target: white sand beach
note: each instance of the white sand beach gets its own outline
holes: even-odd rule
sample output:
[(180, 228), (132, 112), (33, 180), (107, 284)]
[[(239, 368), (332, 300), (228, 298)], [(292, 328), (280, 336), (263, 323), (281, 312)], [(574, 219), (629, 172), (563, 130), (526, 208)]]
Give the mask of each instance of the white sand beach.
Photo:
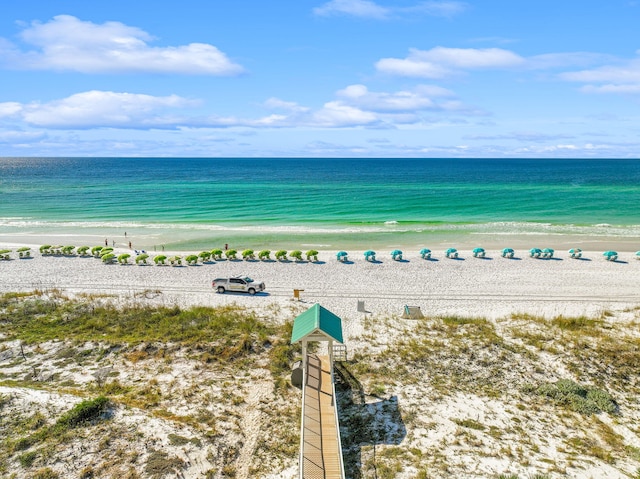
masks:
[[(407, 383), (406, 378), (368, 379), (363, 371), (360, 376), (366, 395), (365, 411), (385, 430), (398, 432), (398, 423), (384, 415), (387, 408), (402, 412), (399, 438), (384, 440), (377, 449), (368, 444), (357, 447), (363, 470), (372, 465), (402, 464), (392, 477), (400, 478), (439, 477), (492, 478), (507, 472), (528, 478), (543, 470), (543, 477), (626, 478), (640, 467), (634, 452), (640, 450), (636, 427), (640, 412), (633, 392), (636, 388), (614, 378), (601, 383), (616, 397), (620, 415), (599, 414), (595, 420), (539, 403), (530, 411), (531, 400), (522, 391), (523, 384), (572, 379), (588, 383), (598, 380), (598, 364), (577, 365), (563, 348), (565, 340), (554, 336), (547, 323), (524, 319), (506, 320), (513, 314), (538, 317), (581, 316), (603, 318), (603, 332), (634, 342), (640, 313), (640, 262), (632, 251), (621, 251), (617, 262), (606, 261), (600, 251), (584, 251), (582, 259), (573, 259), (563, 250), (550, 259), (530, 258), (527, 250), (516, 250), (515, 259), (502, 258), (497, 250), (487, 250), (487, 258), (474, 258), (470, 249), (459, 249), (459, 259), (447, 259), (443, 251), (434, 251), (432, 260), (423, 260), (417, 252), (406, 251), (402, 261), (392, 261), (389, 252), (378, 251), (377, 262), (365, 262), (362, 251), (349, 251), (349, 262), (337, 262), (335, 251), (321, 251), (317, 262), (224, 260), (190, 266), (174, 266), (105, 264), (93, 257), (42, 256), (35, 245), (31, 259), (19, 259), (15, 250), (23, 244), (0, 245), (14, 250), (11, 261), (0, 261), (0, 292), (56, 290), (66, 295), (97, 294), (119, 304), (200, 305), (210, 306), (236, 304), (256, 311), (260, 317), (288, 321), (316, 302), (342, 317), (345, 340), (351, 356), (363, 352), (370, 358), (383, 357), (387, 348), (396, 347), (418, 327), (442, 341), (423, 370), (413, 372), (423, 379)], [(150, 359), (137, 364), (117, 354), (107, 360), (110, 370), (116, 371), (121, 384), (141, 385), (150, 382), (176, 401), (162, 405), (174, 414), (190, 414), (208, 400), (219, 415), (239, 418), (229, 427), (221, 418), (217, 427), (230, 429), (206, 451), (192, 444), (173, 446), (171, 437), (199, 438), (197, 429), (135, 408), (118, 408), (113, 423), (136, 431), (147, 442), (134, 445), (139, 462), (150, 457), (149, 441), (183, 461), (181, 477), (200, 478), (216, 464), (212, 453), (221, 454), (229, 444), (240, 444), (238, 456), (232, 461), (238, 477), (296, 478), (297, 456), (271, 466), (271, 474), (252, 474), (257, 446), (264, 438), (268, 409), (278, 408), (291, 421), (295, 421), (297, 390), (289, 391), (285, 398), (274, 393), (268, 370), (261, 368), (245, 372), (249, 381), (234, 378), (235, 395), (244, 399), (230, 401), (220, 383), (233, 380), (205, 369), (178, 349), (172, 363)], [(14, 345), (4, 349), (3, 372), (9, 377), (22, 377), (35, 368), (77, 384), (91, 385), (104, 364), (83, 367), (57, 366), (66, 347), (63, 340), (27, 351), (27, 361), (15, 361), (20, 351)], [(418, 306), (429, 319), (454, 316), (486, 318), (509, 348), (496, 351), (489, 345), (478, 351), (456, 352), (455, 332), (444, 333), (436, 320), (425, 322), (400, 319), (405, 305)], [(58, 414), (80, 399), (56, 392), (2, 386), (0, 394), (11, 398), (11, 412), (43, 408), (50, 414)], [(211, 287), (212, 278), (245, 275), (266, 283), (266, 291), (253, 296), (236, 293), (217, 294)], [(446, 393), (446, 385), (436, 386), (451, 370), (457, 378), (473, 377), (470, 386)], [(425, 458), (399, 459), (383, 456), (385, 451), (425, 451)], [(76, 450), (69, 450), (69, 470), (93, 464)], [(494, 390), (509, 391), (499, 398), (480, 392), (486, 379)], [(420, 461), (429, 463), (429, 475), (421, 475)], [(399, 366), (379, 359), (374, 368)], [(293, 301), (294, 288), (300, 290), (300, 301)], [(364, 301), (365, 312), (356, 310), (358, 301)], [(362, 477), (378, 477), (366, 470)], [(609, 336), (600, 337), (606, 346)]]
[[(502, 258), (499, 251), (488, 250), (486, 258), (474, 258), (470, 250), (460, 249), (458, 259), (447, 259), (443, 251), (434, 251), (431, 260), (423, 260), (417, 252), (406, 251), (401, 261), (392, 260), (389, 252), (378, 251), (375, 262), (366, 262), (362, 251), (350, 251), (346, 264), (337, 261), (335, 251), (321, 251), (317, 262), (220, 260), (192, 266), (157, 266), (150, 260), (148, 265), (120, 264), (105, 264), (92, 257), (40, 256), (35, 245), (31, 259), (19, 259), (14, 251), (12, 261), (0, 261), (0, 292), (57, 288), (69, 293), (101, 293), (115, 295), (123, 302), (144, 291), (156, 292), (155, 301), (181, 305), (216, 305), (233, 303), (257, 309), (268, 309), (271, 304), (290, 304), (294, 289), (300, 289), (301, 303), (319, 303), (344, 318), (349, 325), (363, 316), (356, 311), (357, 300), (364, 301), (366, 310), (373, 314), (400, 315), (405, 305), (419, 306), (424, 313), (432, 316), (451, 315), (498, 318), (514, 313), (525, 313), (545, 316), (594, 314), (611, 307), (636, 306), (640, 301), (640, 263), (633, 252), (621, 252), (616, 262), (605, 261), (601, 251), (584, 251), (581, 259), (571, 259), (568, 253), (559, 250), (551, 259), (530, 258), (527, 250), (516, 250), (515, 259)], [(239, 293), (216, 294), (211, 288), (212, 278), (245, 275), (266, 283), (266, 291), (253, 297)], [(22, 245), (4, 243), (0, 248), (17, 248)], [(133, 253), (125, 248), (116, 248), (115, 253)], [(185, 253), (165, 251), (164, 255), (178, 254), (184, 258)]]

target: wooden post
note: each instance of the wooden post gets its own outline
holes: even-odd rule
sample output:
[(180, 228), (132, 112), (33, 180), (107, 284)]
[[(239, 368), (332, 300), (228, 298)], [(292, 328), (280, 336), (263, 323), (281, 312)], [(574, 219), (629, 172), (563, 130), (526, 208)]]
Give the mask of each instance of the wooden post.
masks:
[(307, 377), (307, 340), (303, 338), (302, 345), (302, 366), (303, 370), (302, 387), (306, 387)]

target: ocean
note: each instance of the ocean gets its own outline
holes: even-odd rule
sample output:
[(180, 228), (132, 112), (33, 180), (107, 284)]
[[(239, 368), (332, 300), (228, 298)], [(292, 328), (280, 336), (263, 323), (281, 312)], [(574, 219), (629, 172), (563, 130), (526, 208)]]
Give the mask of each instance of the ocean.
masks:
[(95, 245), (107, 242), (139, 249), (195, 251), (222, 247), (226, 244), (236, 249), (305, 249), (436, 248), (452, 246), (517, 247), (562, 247), (640, 249), (640, 160), (490, 159), (378, 159), (180, 158), (0, 158), (0, 243)]

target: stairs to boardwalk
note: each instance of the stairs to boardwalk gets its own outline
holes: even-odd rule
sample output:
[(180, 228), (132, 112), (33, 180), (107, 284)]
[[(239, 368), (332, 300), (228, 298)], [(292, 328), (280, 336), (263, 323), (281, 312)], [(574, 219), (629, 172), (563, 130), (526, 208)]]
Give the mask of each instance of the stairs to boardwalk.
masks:
[(302, 429), (300, 479), (344, 479), (341, 445), (339, 433), (338, 415), (334, 397), (335, 391), (332, 380), (330, 360), (328, 356), (307, 355), (306, 383), (303, 387)]

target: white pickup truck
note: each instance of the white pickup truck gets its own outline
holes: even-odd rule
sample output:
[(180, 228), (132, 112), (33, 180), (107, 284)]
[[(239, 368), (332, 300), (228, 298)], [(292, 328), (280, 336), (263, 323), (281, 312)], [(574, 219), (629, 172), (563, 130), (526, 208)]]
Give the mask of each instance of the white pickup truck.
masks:
[(227, 291), (240, 292), (246, 292), (253, 295), (260, 291), (264, 291), (266, 285), (262, 282), (256, 282), (252, 279), (248, 277), (234, 277), (230, 278), (217, 278), (212, 281), (212, 287), (217, 290), (218, 293), (222, 294)]

